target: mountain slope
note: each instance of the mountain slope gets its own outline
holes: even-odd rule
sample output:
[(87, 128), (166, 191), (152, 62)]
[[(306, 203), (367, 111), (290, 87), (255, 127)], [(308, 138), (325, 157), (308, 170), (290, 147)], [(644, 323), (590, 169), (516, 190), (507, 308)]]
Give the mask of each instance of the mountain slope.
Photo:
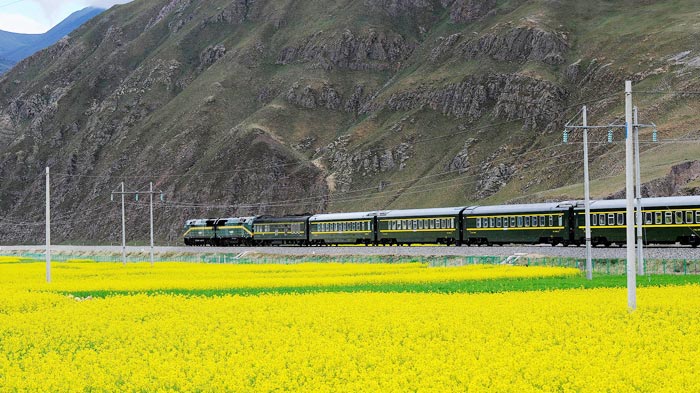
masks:
[(6, 61), (0, 62), (0, 73), (5, 72), (15, 64), (25, 58), (47, 47), (52, 45), (62, 38), (67, 35), (87, 21), (98, 15), (105, 10), (93, 7), (87, 7), (70, 15), (60, 23), (45, 33), (41, 34), (23, 34), (0, 31), (0, 58)]
[[(145, 189), (151, 180), (168, 195), (155, 214), (161, 241), (175, 241), (186, 217), (357, 210), (575, 198), (581, 196), (581, 144), (560, 145), (563, 123), (575, 117), (583, 102), (589, 105), (589, 121), (596, 124), (619, 123), (623, 108), (624, 79), (632, 79), (637, 90), (668, 92), (634, 95), (643, 121), (657, 123), (662, 141), (697, 136), (698, 95), (666, 94), (678, 90), (700, 90), (700, 50), (697, 43), (699, 7), (694, 1), (610, 1), (344, 0), (255, 0), (140, 0), (113, 8), (88, 22), (69, 37), (22, 62), (0, 80), (0, 221), (41, 220), (44, 166), (52, 166), (56, 238), (100, 242), (119, 241), (119, 205), (110, 202), (110, 193), (124, 180), (130, 190)], [(600, 198), (624, 188), (621, 131), (616, 131), (616, 143), (605, 145), (605, 130), (591, 134), (593, 193)], [(698, 143), (642, 144), (643, 180), (665, 179), (673, 166), (700, 156)], [(147, 239), (143, 200), (128, 205), (129, 239)], [(7, 242), (41, 240), (41, 229), (33, 225), (0, 228), (0, 240)], [(673, 192), (691, 192), (697, 175), (690, 164)]]

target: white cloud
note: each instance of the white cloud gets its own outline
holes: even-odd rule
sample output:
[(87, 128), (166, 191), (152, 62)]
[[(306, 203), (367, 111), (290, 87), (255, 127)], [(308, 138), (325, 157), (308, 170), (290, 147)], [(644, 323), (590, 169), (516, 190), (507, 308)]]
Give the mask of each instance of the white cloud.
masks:
[(50, 29), (51, 26), (46, 25), (36, 20), (20, 14), (0, 13), (0, 30), (2, 30), (19, 33), (34, 34), (40, 34), (45, 32)]
[(67, 13), (73, 12), (85, 7), (92, 6), (92, 7), (107, 8), (117, 4), (123, 4), (131, 2), (133, 0), (31, 0), (40, 6), (47, 17), (55, 22), (62, 20), (66, 16), (66, 11), (71, 10)]

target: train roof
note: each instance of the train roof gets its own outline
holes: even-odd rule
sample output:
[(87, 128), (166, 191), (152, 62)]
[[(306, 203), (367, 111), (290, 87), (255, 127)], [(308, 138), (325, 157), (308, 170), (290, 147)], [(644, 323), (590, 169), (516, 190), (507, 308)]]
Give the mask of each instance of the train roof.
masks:
[(208, 218), (210, 219), (193, 219), (187, 220), (185, 225), (192, 226), (207, 226), (209, 221), (209, 223), (216, 221), (216, 219)]
[(436, 208), (416, 209), (411, 209), (395, 210), (381, 211), (376, 215), (380, 218), (413, 217), (440, 216), (456, 216), (463, 210), (471, 207), (461, 207)]
[(310, 222), (321, 221), (353, 220), (371, 218), (378, 215), (378, 211), (374, 211), (370, 212), (361, 212), (341, 213), (319, 214), (311, 216), (309, 219)]
[(546, 203), (522, 204), (503, 205), (483, 206), (479, 206), (468, 209), (464, 211), (464, 215), (473, 214), (508, 214), (538, 212), (554, 212), (565, 211), (576, 204), (575, 202), (568, 201), (564, 202)]
[(224, 222), (230, 224), (250, 224), (257, 217), (253, 216), (249, 216), (251, 217), (237, 217), (221, 218), (217, 219), (217, 223), (222, 222)]
[(307, 220), (312, 214), (306, 214), (304, 215), (299, 215), (277, 216), (262, 216), (255, 219), (255, 223), (263, 223), (286, 222), (303, 222)]
[[(690, 206), (700, 206), (700, 196), (678, 196), (674, 197), (642, 198), (642, 207), (667, 207)], [(591, 209), (622, 209), (626, 208), (626, 199), (617, 199), (613, 200), (591, 200)], [(584, 201), (577, 201), (576, 210), (585, 210)]]

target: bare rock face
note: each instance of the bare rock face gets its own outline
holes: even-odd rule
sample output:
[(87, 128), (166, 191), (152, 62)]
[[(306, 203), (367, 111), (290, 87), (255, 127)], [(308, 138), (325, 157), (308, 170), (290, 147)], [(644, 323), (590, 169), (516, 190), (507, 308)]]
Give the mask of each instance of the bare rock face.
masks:
[[(182, 14), (187, 7), (191, 4), (191, 0), (171, 0), (160, 10), (158, 14), (147, 23), (145, 30), (148, 30), (174, 13), (177, 14)], [(173, 26), (170, 26), (172, 31)]]
[(476, 40), (467, 42), (461, 49), (465, 57), (469, 59), (487, 56), (498, 61), (516, 61), (521, 62), (529, 60), (536, 60), (551, 65), (556, 65), (564, 62), (564, 54), (568, 48), (568, 44), (563, 34), (551, 32), (537, 27), (517, 27), (500, 34), (487, 34)]
[(471, 165), (469, 152), (471, 148), (477, 141), (475, 138), (471, 138), (465, 142), (462, 149), (458, 152), (456, 156), (449, 162), (445, 168), (445, 171), (456, 171), (460, 174), (464, 173)]
[[(686, 187), (687, 184), (695, 180), (700, 179), (700, 161), (696, 160), (686, 162), (672, 166), (670, 171), (665, 177), (641, 184), (642, 197), (652, 197), (681, 195), (694, 195), (695, 189)], [(626, 193), (624, 189), (612, 194), (605, 199), (618, 199), (625, 198)]]
[(493, 162), (497, 157), (505, 151), (503, 147), (491, 155), (490, 156), (481, 167), (479, 171), (480, 175), (477, 183), (476, 192), (476, 197), (480, 199), (490, 196), (496, 193), (508, 183), (517, 172), (513, 166), (506, 163), (500, 163), (494, 166)]
[(464, 42), (462, 33), (457, 33), (444, 38), (440, 38), (432, 50), (429, 58), (433, 63), (451, 55), (456, 55), (466, 59), (490, 58), (499, 61), (513, 61), (521, 63), (527, 61), (540, 61), (549, 65), (558, 65), (564, 63), (564, 56), (569, 47), (565, 34), (558, 32), (553, 32), (534, 26), (522, 26), (490, 33)]
[(210, 46), (205, 49), (199, 56), (200, 60), (200, 69), (206, 69), (212, 65), (226, 54), (226, 49), (223, 45), (217, 44), (219, 45)]
[(336, 187), (336, 191), (346, 191), (350, 190), (353, 178), (357, 176), (370, 176), (385, 172), (404, 169), (407, 162), (411, 157), (414, 146), (413, 140), (409, 139), (391, 148), (381, 148), (351, 152), (349, 150), (349, 137), (342, 136), (318, 152), (325, 155), (329, 164), (329, 169), (332, 173)]
[(359, 114), (366, 105), (371, 101), (372, 97), (371, 93), (366, 93), (364, 85), (357, 85), (354, 89), (352, 94), (346, 101), (344, 105), (344, 111), (350, 113)]
[(217, 22), (224, 22), (232, 24), (238, 24), (250, 19), (253, 11), (256, 4), (256, 0), (234, 0), (220, 12), (216, 15), (215, 20)]
[(438, 87), (422, 85), (414, 89), (392, 94), (383, 105), (393, 111), (404, 111), (427, 107), (446, 115), (473, 121), (483, 116), (488, 110), (493, 109), (494, 116), (509, 120), (523, 118), (526, 129), (553, 125), (551, 121), (557, 118), (568, 95), (566, 91), (553, 83), (520, 75), (498, 74), (491, 74), (483, 76), (469, 76), (459, 83), (453, 83)]
[(311, 63), (312, 67), (327, 70), (338, 69), (361, 70), (387, 70), (398, 66), (400, 62), (408, 58), (414, 50), (414, 45), (406, 42), (402, 36), (380, 32), (372, 29), (360, 35), (348, 30), (328, 36), (321, 33), (314, 34), (295, 46), (285, 48), (280, 51), (276, 63), (280, 65), (295, 63)]
[(366, 0), (366, 4), (373, 9), (381, 10), (391, 17), (398, 17), (404, 15), (408, 15), (415, 16), (416, 14), (420, 14), (432, 12), (435, 8), (433, 1), (427, 0)]
[(331, 85), (324, 83), (316, 88), (309, 84), (303, 87), (297, 82), (289, 89), (285, 97), (289, 103), (308, 109), (314, 109), (318, 107), (323, 107), (330, 110), (337, 110), (341, 108), (342, 99), (339, 93)]
[(450, 6), (450, 20), (454, 23), (465, 23), (480, 19), (485, 16), (496, 7), (496, 0), (441, 0), (442, 5), (445, 7)]

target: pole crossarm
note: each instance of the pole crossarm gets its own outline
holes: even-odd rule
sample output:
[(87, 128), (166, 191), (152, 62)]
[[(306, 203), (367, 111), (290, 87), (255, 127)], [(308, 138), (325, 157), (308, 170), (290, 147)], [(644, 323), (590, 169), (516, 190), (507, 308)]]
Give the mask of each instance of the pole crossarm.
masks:
[[(578, 126), (566, 124), (564, 128), (575, 129), (602, 129), (619, 128), (623, 129), (627, 127), (626, 125), (622, 124), (623, 125), (615, 124), (608, 125), (590, 126)], [(650, 124), (632, 124), (632, 127), (645, 128), (658, 128), (654, 123)]]

